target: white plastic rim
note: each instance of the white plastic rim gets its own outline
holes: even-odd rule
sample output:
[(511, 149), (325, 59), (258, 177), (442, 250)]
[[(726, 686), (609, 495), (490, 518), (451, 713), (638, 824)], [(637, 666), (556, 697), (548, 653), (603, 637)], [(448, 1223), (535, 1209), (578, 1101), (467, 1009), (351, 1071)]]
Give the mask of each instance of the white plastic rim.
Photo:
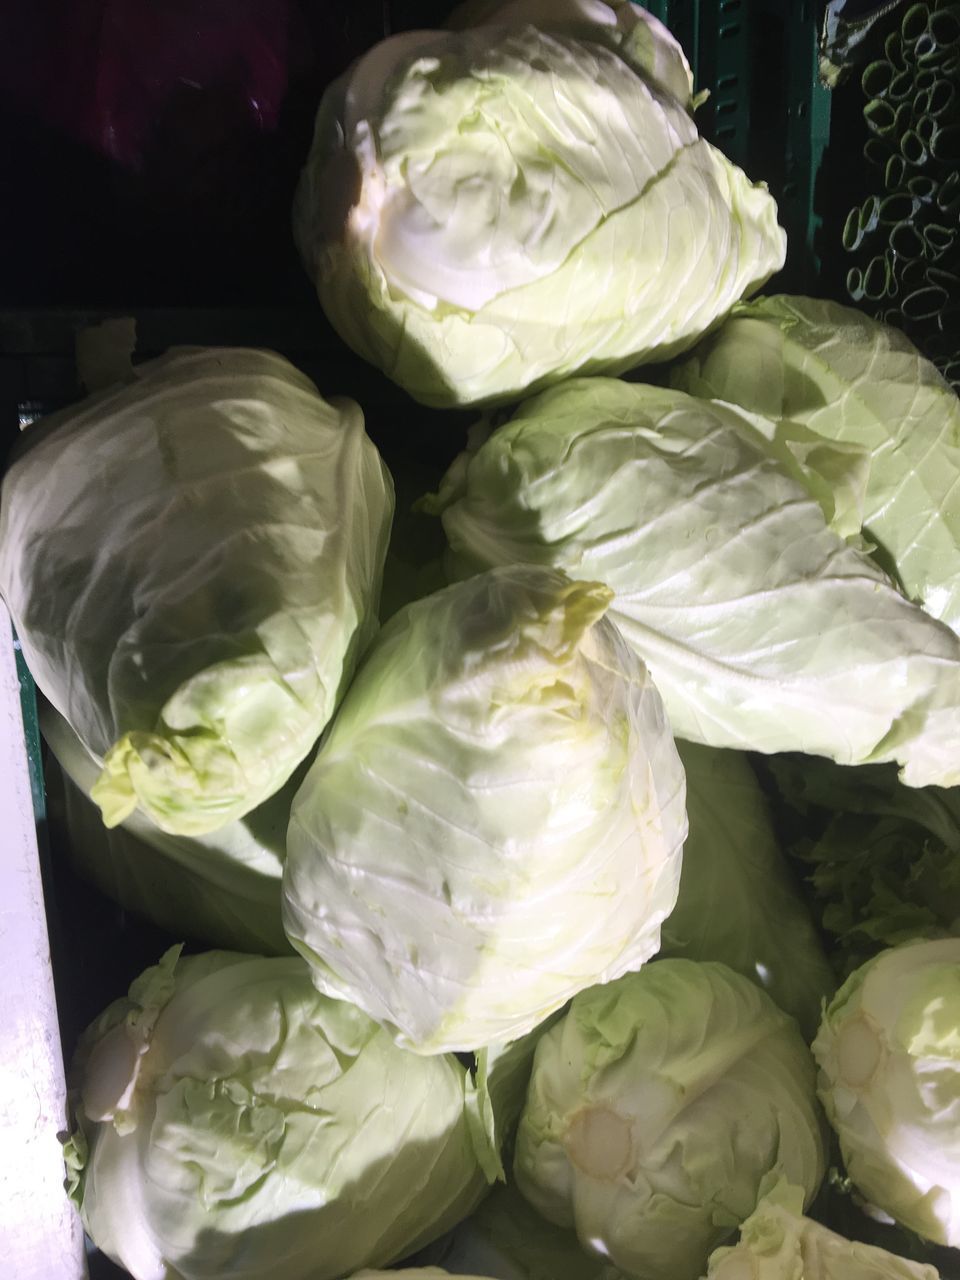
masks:
[(80, 1220), (64, 1189), (64, 1166), (58, 1133), (66, 1127), (65, 1083), (31, 793), (11, 622), (0, 600), (0, 904), (0, 1099), (0, 1239), (3, 1243), (3, 1272), (20, 1280), (85, 1280), (87, 1273)]

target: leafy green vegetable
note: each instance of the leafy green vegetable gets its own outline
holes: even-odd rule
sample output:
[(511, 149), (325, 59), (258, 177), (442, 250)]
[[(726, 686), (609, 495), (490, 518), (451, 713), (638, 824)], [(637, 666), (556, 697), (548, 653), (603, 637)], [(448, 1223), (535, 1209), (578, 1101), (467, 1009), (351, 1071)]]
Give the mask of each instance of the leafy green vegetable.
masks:
[(821, 1119), (814, 1094), (814, 1063), (795, 1023), (755, 984), (720, 963), (666, 959), (575, 997), (565, 1018), (540, 1039), (517, 1141), (515, 1172), (518, 1187), (538, 1211), (562, 1227), (574, 1227), (582, 1245), (639, 1280), (694, 1280), (703, 1273), (708, 1255), (755, 1207), (765, 1178), (782, 1175), (801, 1186), (809, 1203), (823, 1178), (825, 1158)]
[(848, 545), (826, 525), (822, 511), (734, 410), (669, 389), (595, 378), (576, 379), (528, 400), (480, 446), (454, 462), (431, 508), (441, 512), (457, 573), (520, 561), (557, 566), (576, 578), (605, 582), (616, 594), (609, 614), (651, 671), (676, 736), (701, 743), (771, 752), (799, 749), (848, 763), (896, 760), (908, 785), (960, 783), (960, 639), (899, 594), (871, 559)]
[(826, 1280), (939, 1280), (936, 1267), (910, 1261), (875, 1246), (847, 1239), (803, 1215), (803, 1190), (781, 1182), (760, 1202), (755, 1212), (742, 1224), (739, 1244), (716, 1251), (710, 1258), (706, 1280)]
[(318, 995), (300, 958), (265, 959), (215, 951), (181, 960), (175, 947), (132, 984), (128, 997), (113, 1003), (84, 1034), (74, 1065), (81, 1138), (70, 1145), (74, 1166), (83, 1163), (74, 1186), (86, 1228), (97, 1246), (141, 1280), (177, 1275), (185, 1280), (334, 1279), (362, 1266), (385, 1266), (441, 1234), (468, 1213), (484, 1195), (486, 1153), (473, 1145), (479, 1131), (467, 1114), (475, 1104), (467, 1071), (451, 1057), (408, 1055), (357, 1008)]
[(678, 903), (662, 927), (661, 955), (720, 961), (761, 985), (784, 1011), (795, 1016), (809, 1042), (819, 1025), (822, 1001), (836, 985), (823, 946), (776, 840), (768, 807), (751, 766), (741, 753), (682, 742), (677, 745), (685, 772), (689, 832), (684, 847)]
[(0, 514), (0, 585), (37, 685), (104, 767), (91, 792), (112, 826), (138, 809), (164, 831), (193, 836), (213, 831), (251, 811), (280, 788), (315, 745), (361, 652), (375, 632), (380, 578), (393, 506), (391, 479), (363, 427), (362, 413), (351, 401), (325, 402), (307, 377), (274, 353), (235, 349), (182, 349), (138, 367), (134, 383), (91, 398), (27, 432), (25, 447), (4, 478)]
[(756, 290), (784, 263), (785, 239), (772, 198), (701, 138), (683, 103), (635, 71), (623, 57), (595, 42), (524, 27), (398, 34), (374, 47), (325, 93), (294, 206), (295, 237), (326, 314), (343, 339), (423, 403), (440, 406), (502, 402), (576, 372), (617, 372), (685, 350), (742, 296)]
[(960, 932), (960, 788), (907, 788), (898, 783), (894, 771), (885, 765), (848, 769), (805, 757), (771, 757), (764, 765), (780, 794), (797, 816), (785, 815), (784, 826), (793, 833), (789, 851), (810, 866), (810, 881), (822, 904), (824, 929), (831, 936), (833, 961), (843, 977), (882, 948), (913, 938), (951, 936)]
[(320, 989), (355, 1003), (396, 1032), (399, 1042), (422, 1052), (472, 1048), (512, 1039), (531, 1029), (581, 988), (638, 967), (658, 949), (661, 923), (675, 904), (686, 825), (683, 773), (658, 694), (646, 671), (604, 616), (612, 596), (606, 588), (531, 565), (487, 572), (404, 608), (385, 626), (348, 694), (293, 803), (283, 881), (283, 921), (292, 944), (308, 959)]
[(956, 1122), (960, 1104), (960, 937), (910, 942), (882, 951), (855, 971), (828, 1005), (813, 1050), (819, 1067), (818, 1092), (839, 1139), (848, 1176), (858, 1190), (874, 1207), (929, 1240), (954, 1247), (960, 1245), (960, 1131)]
[(194, 837), (168, 835), (135, 811), (115, 829), (105, 829), (99, 811), (87, 795), (99, 772), (98, 764), (59, 714), (46, 704), (40, 708), (41, 732), (50, 751), (45, 776), (50, 820), (64, 824), (57, 845), (77, 871), (115, 901), (178, 936), (190, 936), (211, 945), (269, 954), (289, 954), (291, 948), (283, 931), (280, 912), (280, 885), (290, 808), (305, 767), (301, 766), (280, 791), (246, 816), (212, 833)]
[[(960, 399), (937, 371), (900, 331), (833, 301), (778, 295), (740, 305), (728, 321), (670, 373), (672, 385), (694, 394), (732, 403), (764, 417), (778, 442), (800, 461), (811, 489), (843, 535), (863, 531), (913, 599), (954, 629), (960, 628)], [(854, 467), (860, 467), (852, 500), (841, 495)]]

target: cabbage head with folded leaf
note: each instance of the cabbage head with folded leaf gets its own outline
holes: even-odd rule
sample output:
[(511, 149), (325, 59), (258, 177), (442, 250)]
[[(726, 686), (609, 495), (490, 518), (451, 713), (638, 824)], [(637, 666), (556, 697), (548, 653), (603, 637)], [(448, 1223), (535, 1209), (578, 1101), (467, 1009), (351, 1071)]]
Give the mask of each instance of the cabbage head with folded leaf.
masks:
[(131, 379), (30, 427), (3, 482), (0, 509), (0, 585), (35, 683), (101, 765), (92, 793), (110, 827), (138, 811), (166, 832), (193, 836), (216, 830), (248, 813), (284, 785), (322, 733), (364, 648), (375, 633), (382, 568), (393, 510), (393, 484), (353, 401), (322, 399), (313, 383), (284, 358), (268, 351), (184, 348), (131, 369)]
[[(370, 49), (324, 95), (295, 201), (293, 231), (327, 317), (344, 340), (418, 400), (432, 406), (498, 403), (577, 373), (617, 372), (681, 352), (783, 265), (786, 245), (773, 198), (700, 136), (690, 113), (687, 72), (676, 73), (675, 42), (637, 23), (652, 47), (634, 51), (627, 31), (618, 45), (609, 23), (595, 23), (568, 4), (544, 30), (525, 22), (529, 6), (509, 6), (474, 29), (398, 33)], [(666, 70), (657, 50), (666, 41)]]

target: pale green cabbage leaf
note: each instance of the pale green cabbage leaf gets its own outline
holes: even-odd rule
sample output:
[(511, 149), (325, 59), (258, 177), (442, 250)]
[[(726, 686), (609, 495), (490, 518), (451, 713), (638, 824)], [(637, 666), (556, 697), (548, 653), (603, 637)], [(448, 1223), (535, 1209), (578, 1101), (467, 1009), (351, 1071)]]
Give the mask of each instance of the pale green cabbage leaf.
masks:
[(582, 988), (640, 966), (659, 946), (660, 924), (675, 904), (686, 825), (683, 773), (658, 693), (643, 666), (603, 616), (612, 597), (604, 586), (573, 582), (555, 570), (520, 565), (479, 575), (402, 609), (381, 631), (294, 800), (283, 879), (283, 919), (290, 942), (308, 959), (320, 989), (355, 1003), (396, 1032), (399, 1042), (420, 1052), (476, 1048), (513, 1039), (530, 1030)]
[(517, 1138), (515, 1168), (516, 1186), (538, 1211), (562, 1227), (574, 1228), (582, 1245), (638, 1280), (694, 1280), (703, 1274), (709, 1254), (755, 1209), (765, 1178), (782, 1175), (802, 1187), (807, 1204), (816, 1193), (826, 1168), (823, 1123), (815, 1096), (813, 1059), (796, 1025), (757, 985), (720, 963), (663, 958), (610, 984), (576, 995), (565, 1018), (540, 1039)]
[(753, 1214), (742, 1224), (739, 1243), (731, 1247), (721, 1247), (710, 1257), (706, 1280), (939, 1280), (939, 1273), (933, 1266), (908, 1260), (876, 1246), (848, 1239), (803, 1215), (803, 1190), (780, 1181), (762, 1200)]
[(457, 574), (518, 561), (558, 566), (574, 577), (606, 583), (616, 595), (609, 615), (652, 672), (676, 736), (709, 745), (772, 752), (795, 750), (828, 756), (843, 764), (895, 760), (909, 786), (960, 783), (960, 642), (954, 633), (901, 595), (872, 560), (828, 528), (822, 511), (802, 485), (761, 444), (734, 410), (669, 389), (594, 377), (576, 379), (524, 402), (482, 445), (456, 459), (431, 507), (441, 512)]
[(358, 1009), (317, 993), (300, 958), (259, 958), (217, 951), (183, 959), (174, 947), (86, 1030), (74, 1066), (80, 1134), (68, 1151), (83, 1222), (95, 1244), (139, 1280), (260, 1280), (333, 1280), (363, 1266), (386, 1266), (441, 1235), (480, 1202), (487, 1184), (468, 1111), (474, 1104), (469, 1074), (453, 1057), (408, 1055)]
[[(956, 631), (960, 629), (960, 401), (948, 383), (902, 332), (854, 309), (826, 300), (775, 294), (743, 304), (718, 331), (670, 371), (672, 385), (694, 394), (730, 402), (762, 416), (774, 441), (795, 454), (812, 489), (843, 535), (862, 531), (901, 582), (906, 594)], [(847, 463), (846, 478), (858, 472), (845, 498), (843, 476), (837, 474), (840, 460)]]
[(678, 748), (685, 773), (689, 832), (684, 847), (680, 889), (675, 908), (662, 927), (661, 955), (721, 961), (761, 985), (783, 1010), (796, 1018), (808, 1042), (818, 1027), (823, 999), (834, 992), (836, 983), (822, 943), (776, 838), (768, 803), (744, 754), (680, 741)]
[(423, 403), (438, 406), (502, 402), (575, 373), (617, 372), (682, 351), (783, 265), (786, 244), (772, 197), (700, 137), (683, 103), (636, 72), (621, 56), (599, 44), (525, 27), (403, 33), (376, 45), (325, 92), (295, 202), (293, 231), (330, 323), (347, 343)]
[(3, 483), (0, 513), (0, 585), (36, 684), (104, 767), (92, 793), (111, 826), (138, 809), (163, 830), (190, 836), (216, 830), (253, 809), (281, 787), (319, 738), (363, 648), (375, 632), (380, 579), (393, 507), (392, 483), (353, 401), (323, 401), (311, 381), (274, 352), (238, 349), (180, 349), (135, 368), (134, 382), (92, 397), (30, 429)]
[(290, 808), (305, 767), (301, 766), (276, 794), (245, 816), (211, 833), (192, 837), (167, 834), (136, 811), (117, 827), (105, 829), (99, 809), (88, 797), (100, 767), (63, 718), (46, 703), (39, 708), (40, 729), (49, 751), (44, 775), (50, 821), (57, 827), (56, 846), (77, 872), (125, 909), (135, 912), (177, 937), (188, 936), (209, 945), (265, 954), (290, 954), (291, 948), (283, 931), (280, 910), (280, 886)]
[(813, 1049), (819, 1067), (818, 1092), (840, 1143), (847, 1174), (858, 1191), (875, 1208), (931, 1242), (960, 1247), (960, 937), (911, 941), (884, 950), (854, 971), (827, 1007)]

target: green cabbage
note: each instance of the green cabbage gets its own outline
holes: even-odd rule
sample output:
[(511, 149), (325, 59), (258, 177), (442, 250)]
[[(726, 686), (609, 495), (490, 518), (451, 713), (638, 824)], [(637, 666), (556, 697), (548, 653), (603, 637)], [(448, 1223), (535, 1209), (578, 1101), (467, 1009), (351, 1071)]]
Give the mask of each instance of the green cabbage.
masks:
[(606, 583), (616, 594), (609, 614), (651, 671), (676, 736), (709, 745), (822, 754), (845, 764), (895, 759), (908, 785), (960, 783), (960, 642), (954, 633), (897, 593), (876, 564), (827, 528), (821, 508), (763, 446), (735, 411), (676, 391), (609, 379), (576, 379), (528, 400), (483, 445), (455, 460), (431, 508), (441, 511), (458, 573), (521, 561), (560, 567), (573, 577)]
[(576, 995), (565, 1018), (540, 1039), (517, 1139), (515, 1173), (518, 1187), (537, 1210), (560, 1226), (575, 1229), (582, 1245), (638, 1280), (697, 1280), (711, 1252), (754, 1210), (765, 1178), (781, 1175), (800, 1185), (809, 1204), (823, 1178), (825, 1159), (822, 1121), (814, 1094), (814, 1062), (794, 1022), (758, 986), (719, 963), (664, 958), (610, 984)]
[(818, 1091), (839, 1141), (847, 1172), (856, 1189), (876, 1208), (929, 1241), (955, 1247), (960, 1243), (960, 937), (927, 941), (911, 941), (883, 951), (854, 972), (826, 1008), (813, 1049), (819, 1068)]
[(74, 1061), (79, 1125), (67, 1151), (84, 1224), (95, 1244), (139, 1280), (261, 1280), (334, 1280), (361, 1266), (384, 1266), (439, 1236), (467, 1214), (485, 1194), (483, 1131), (470, 1119), (475, 1100), (467, 1071), (451, 1057), (409, 1055), (355, 1007), (318, 995), (300, 958), (259, 958), (215, 951), (181, 960), (175, 947), (87, 1028)]
[(850, 1240), (803, 1215), (803, 1191), (781, 1182), (761, 1201), (756, 1210), (742, 1225), (739, 1244), (719, 1249), (710, 1257), (706, 1280), (939, 1280), (936, 1267), (907, 1260), (876, 1246)]
[(137, 913), (178, 937), (188, 936), (213, 946), (270, 954), (289, 954), (291, 948), (283, 931), (280, 910), (280, 884), (290, 809), (304, 766), (272, 797), (240, 819), (212, 833), (193, 837), (168, 835), (136, 811), (115, 829), (105, 829), (100, 812), (87, 794), (100, 771), (97, 763), (66, 723), (48, 704), (40, 708), (41, 731), (49, 750), (45, 775), (50, 821), (63, 823), (55, 846), (82, 876), (126, 909)]
[(308, 379), (276, 353), (235, 349), (182, 349), (136, 368), (133, 383), (95, 396), (31, 429), (3, 482), (0, 512), (0, 585), (37, 685), (104, 767), (92, 793), (111, 826), (138, 809), (164, 831), (193, 836), (216, 830), (253, 809), (281, 787), (317, 741), (361, 652), (375, 632), (380, 578), (393, 506), (392, 483), (352, 401), (325, 402)]
[(760, 287), (784, 262), (785, 240), (772, 198), (700, 137), (683, 103), (637, 73), (621, 56), (599, 44), (525, 27), (403, 33), (374, 47), (325, 93), (295, 202), (293, 230), (329, 321), (349, 345), (422, 402), (437, 406), (501, 402), (574, 373), (624, 370), (686, 349), (742, 297)]
[(638, 967), (658, 949), (661, 922), (675, 904), (686, 825), (683, 773), (658, 695), (646, 671), (604, 617), (611, 593), (597, 584), (573, 583), (558, 571), (518, 566), (485, 573), (404, 608), (385, 626), (353, 684), (293, 803), (283, 884), (285, 931), (309, 962), (320, 990), (354, 1002), (397, 1033), (399, 1042), (422, 1052), (474, 1048), (515, 1038), (534, 1027), (581, 988)]
[(661, 955), (721, 961), (761, 985), (784, 1011), (795, 1017), (809, 1042), (819, 1025), (822, 1001), (836, 986), (824, 948), (777, 842), (768, 807), (750, 764), (741, 753), (682, 742), (677, 744), (685, 774), (689, 833), (684, 846), (680, 888), (676, 906), (662, 927)]
[(910, 597), (958, 632), (960, 625), (960, 400), (936, 369), (900, 331), (835, 302), (800, 297), (772, 296), (741, 305), (726, 323), (671, 372), (672, 386), (740, 406), (764, 418), (775, 441), (794, 454), (814, 492), (842, 535), (863, 531)]

